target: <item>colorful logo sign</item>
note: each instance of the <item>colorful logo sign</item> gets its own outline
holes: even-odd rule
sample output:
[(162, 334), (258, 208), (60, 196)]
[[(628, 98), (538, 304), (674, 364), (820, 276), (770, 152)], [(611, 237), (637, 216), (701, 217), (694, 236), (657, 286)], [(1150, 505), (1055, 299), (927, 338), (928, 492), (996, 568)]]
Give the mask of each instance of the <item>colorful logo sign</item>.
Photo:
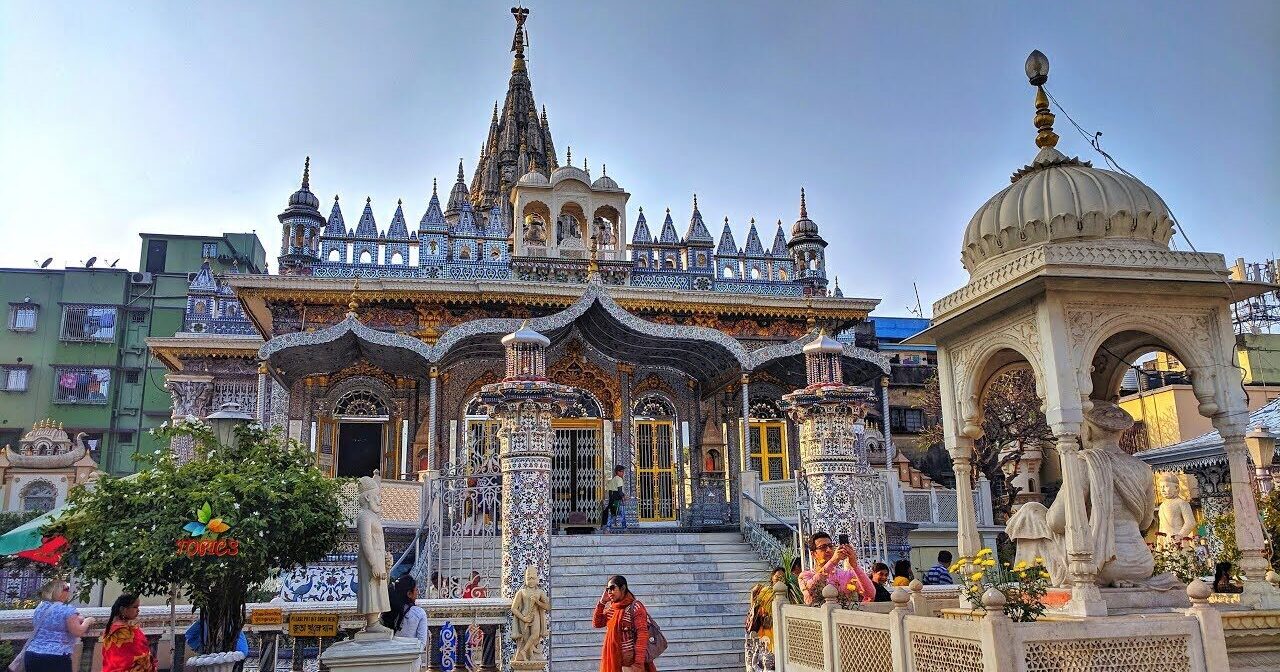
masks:
[(220, 536), (230, 531), (232, 525), (220, 517), (214, 517), (210, 503), (206, 502), (197, 510), (194, 520), (184, 525), (183, 530), (189, 534), (191, 538), (181, 538), (176, 541), (178, 554), (190, 557), (199, 556), (233, 556), (238, 555), (240, 541)]

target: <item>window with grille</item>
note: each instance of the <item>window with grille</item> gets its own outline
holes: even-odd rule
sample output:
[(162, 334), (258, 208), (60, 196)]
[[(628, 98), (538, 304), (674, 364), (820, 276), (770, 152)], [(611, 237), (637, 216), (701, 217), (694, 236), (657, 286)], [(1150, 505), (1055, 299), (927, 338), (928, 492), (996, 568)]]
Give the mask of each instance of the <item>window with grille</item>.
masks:
[(106, 368), (70, 367), (55, 367), (55, 386), (54, 401), (58, 403), (79, 404), (106, 404), (109, 400), (109, 390), (111, 382), (111, 370)]
[(133, 432), (119, 432), (119, 442), (123, 444), (133, 443), (134, 434)]
[(139, 382), (140, 372), (136, 370), (125, 371), (125, 382), (131, 384), (135, 384)]
[(61, 340), (66, 341), (97, 342), (114, 342), (117, 310), (114, 306), (73, 304), (64, 305), (61, 335)]
[(31, 511), (48, 512), (54, 508), (57, 496), (57, 492), (54, 486), (47, 481), (39, 480), (28, 485), (21, 494), (22, 511)]
[(211, 259), (218, 257), (218, 244), (215, 242), (207, 242), (202, 244), (202, 258)]
[(5, 366), (0, 368), (0, 391), (15, 392), (21, 392), (26, 391), (28, 386), (29, 367), (24, 366)]
[(147, 313), (143, 310), (134, 310), (129, 312), (130, 320), (133, 324), (142, 324), (146, 322)]
[(924, 410), (918, 409), (891, 407), (890, 410), (891, 431), (898, 432), (919, 433), (924, 428), (925, 422)]
[(35, 331), (37, 324), (38, 306), (33, 304), (27, 304), (11, 304), (10, 308), (9, 329), (16, 331)]
[(758, 472), (763, 482), (788, 479), (789, 472), (786, 436), (786, 425), (784, 421), (776, 420), (760, 421), (752, 420), (749, 425), (748, 438), (750, 448), (749, 459), (750, 468)]

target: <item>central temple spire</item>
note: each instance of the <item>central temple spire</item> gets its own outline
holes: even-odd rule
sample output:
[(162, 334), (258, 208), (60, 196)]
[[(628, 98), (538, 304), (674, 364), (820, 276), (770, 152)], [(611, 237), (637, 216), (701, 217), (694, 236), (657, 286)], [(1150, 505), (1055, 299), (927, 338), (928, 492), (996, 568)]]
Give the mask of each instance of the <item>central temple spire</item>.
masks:
[(514, 60), (504, 103), (491, 120), (488, 136), (471, 182), (469, 200), (477, 211), (489, 212), (495, 204), (508, 215), (511, 189), (525, 172), (538, 171), (548, 176), (559, 165), (544, 109), (540, 118), (534, 99), (525, 59), (528, 42), (525, 24), (530, 12), (527, 8), (513, 7), (511, 11), (516, 23), (511, 49), (514, 54)]

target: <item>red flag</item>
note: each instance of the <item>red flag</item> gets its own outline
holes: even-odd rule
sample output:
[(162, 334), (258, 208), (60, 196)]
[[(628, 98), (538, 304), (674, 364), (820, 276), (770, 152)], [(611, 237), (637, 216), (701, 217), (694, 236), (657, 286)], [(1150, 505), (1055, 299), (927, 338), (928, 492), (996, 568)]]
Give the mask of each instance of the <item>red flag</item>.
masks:
[(50, 537), (47, 537), (39, 547), (19, 552), (18, 557), (56, 566), (69, 543), (63, 534)]

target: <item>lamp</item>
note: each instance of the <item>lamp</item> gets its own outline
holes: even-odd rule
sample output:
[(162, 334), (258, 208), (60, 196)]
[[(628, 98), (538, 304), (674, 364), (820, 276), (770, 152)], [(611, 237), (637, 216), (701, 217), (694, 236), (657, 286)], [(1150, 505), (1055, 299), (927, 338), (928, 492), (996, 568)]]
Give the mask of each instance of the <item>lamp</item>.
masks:
[(207, 416), (206, 420), (211, 427), (219, 444), (231, 448), (235, 448), (238, 441), (234, 430), (239, 426), (246, 425), (253, 420), (253, 416), (243, 410), (242, 406), (235, 402), (228, 402), (223, 404), (218, 411)]
[(1254, 464), (1260, 494), (1267, 494), (1272, 490), (1273, 482), (1270, 470), (1275, 455), (1276, 437), (1266, 426), (1257, 426), (1245, 435), (1245, 443), (1250, 457)]

